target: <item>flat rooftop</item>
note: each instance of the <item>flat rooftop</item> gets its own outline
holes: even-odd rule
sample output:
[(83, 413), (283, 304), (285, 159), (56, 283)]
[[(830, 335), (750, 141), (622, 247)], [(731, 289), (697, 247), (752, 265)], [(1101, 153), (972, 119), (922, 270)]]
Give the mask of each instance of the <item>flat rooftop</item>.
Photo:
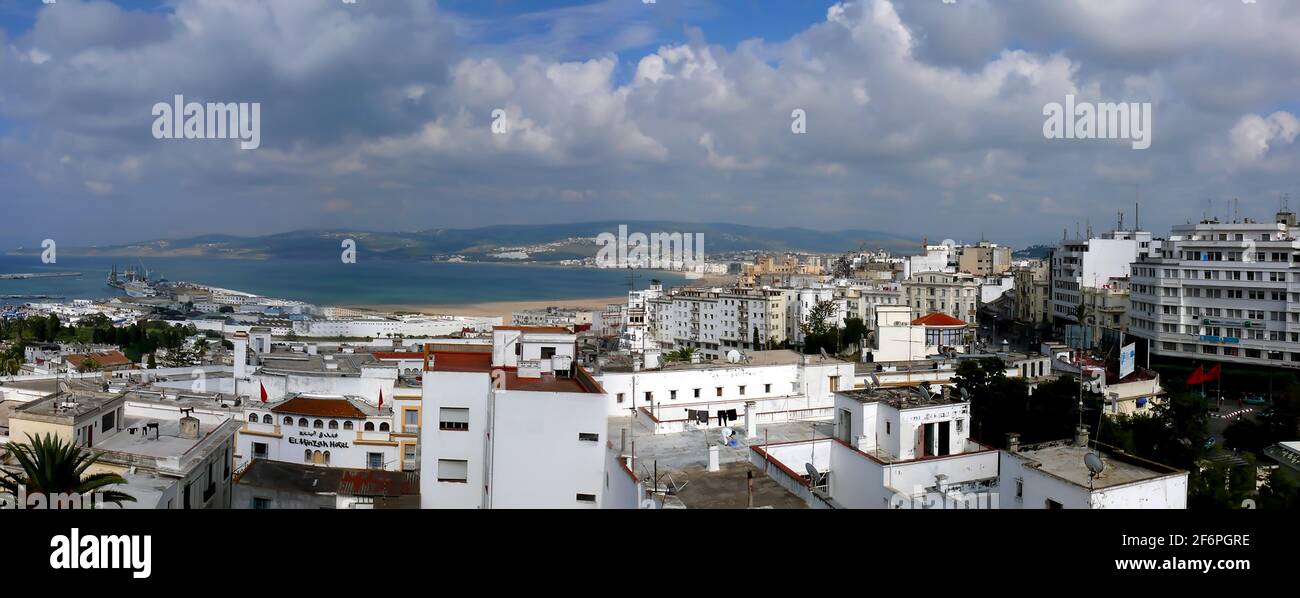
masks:
[[(127, 416), (123, 424), (123, 430), (95, 444), (93, 449), (131, 454), (157, 459), (181, 456), (199, 444), (207, 434), (215, 430), (220, 425), (200, 424), (198, 438), (188, 439), (180, 437), (179, 420), (162, 420)], [(153, 422), (159, 423), (157, 438), (152, 430), (146, 431), (144, 425)], [(129, 429), (135, 427), (135, 433), (131, 434)]]
[(706, 467), (695, 467), (681, 471), (673, 480), (680, 488), (675, 495), (687, 509), (744, 509), (749, 507), (748, 481), (751, 474), (753, 479), (753, 508), (796, 509), (808, 509), (807, 503), (787, 490), (748, 461), (722, 464), (717, 472), (709, 472)]
[(337, 353), (310, 355), (298, 352), (273, 352), (260, 354), (262, 371), (269, 373), (283, 372), (288, 373), (306, 373), (337, 376), (352, 375), (359, 375), (362, 367), (397, 368), (396, 364), (380, 361), (371, 353)]
[(72, 422), (77, 418), (92, 414), (104, 408), (112, 402), (123, 400), (123, 393), (106, 393), (78, 390), (67, 390), (27, 403), (11, 411), (11, 418), (53, 422)]
[(910, 387), (885, 387), (839, 391), (835, 394), (864, 403), (883, 403), (900, 410), (955, 404), (962, 403), (962, 400), (954, 398), (945, 398), (944, 394), (939, 392), (931, 393), (928, 398), (915, 386)]
[[(1062, 442), (1023, 446), (1015, 455), (1036, 463), (1039, 470), (1086, 488), (1090, 486), (1089, 471), (1084, 462), (1085, 455), (1094, 449), (1081, 447), (1069, 442)], [(1162, 477), (1182, 472), (1180, 470), (1117, 452), (1106, 451), (1103, 446), (1102, 457), (1105, 468), (1092, 483), (1093, 489), (1102, 489)]]
[(239, 476), (237, 484), (262, 488), (311, 494), (340, 494), (354, 496), (393, 497), (419, 495), (419, 473), (333, 467), (323, 467), (270, 460), (256, 459)]

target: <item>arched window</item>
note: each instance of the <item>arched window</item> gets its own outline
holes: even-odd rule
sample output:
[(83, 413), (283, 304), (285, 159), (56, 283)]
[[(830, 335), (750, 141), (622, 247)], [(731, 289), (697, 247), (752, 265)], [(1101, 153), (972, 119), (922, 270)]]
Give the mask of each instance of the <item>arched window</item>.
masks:
[(323, 461), (325, 465), (328, 465), (330, 461), (330, 451), (326, 450), (323, 454)]
[(352, 421), (345, 421), (343, 425), (344, 429), (347, 430), (352, 430), (354, 429), (354, 425)]
[(264, 424), (272, 424), (273, 422), (272, 416), (268, 414), (267, 414), (263, 416), (263, 420), (262, 420)]
[(315, 419), (313, 423), (313, 428), (318, 429), (322, 429), (324, 426), (323, 421), (319, 419)]
[(384, 422), (380, 424), (380, 431), (388, 431), (390, 430), (390, 426), (388, 422)]
[(293, 424), (293, 418), (289, 416), (286, 416), (283, 421), (283, 425), (290, 426), (294, 425)]
[(323, 464), (324, 460), (322, 452), (318, 450), (314, 451), (312, 456), (312, 460), (314, 464)]
[(335, 420), (330, 420), (328, 426), (329, 429), (334, 430), (338, 429), (339, 426), (337, 421)]
[(310, 424), (308, 424), (308, 420), (305, 418), (299, 418), (298, 423), (299, 427), (306, 427)]
[(256, 414), (250, 414), (248, 418), (248, 421), (252, 423), (258, 423), (258, 415)]
[(374, 423), (372, 422), (367, 421), (364, 425), (364, 430), (367, 431), (374, 431)]
[(312, 459), (312, 452), (309, 448), (304, 451), (304, 463), (311, 463)]

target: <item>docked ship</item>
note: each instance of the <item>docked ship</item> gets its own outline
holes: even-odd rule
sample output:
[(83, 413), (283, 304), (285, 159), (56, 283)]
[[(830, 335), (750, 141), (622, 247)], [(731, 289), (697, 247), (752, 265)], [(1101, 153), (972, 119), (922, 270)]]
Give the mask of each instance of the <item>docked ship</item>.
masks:
[(130, 297), (150, 297), (157, 296), (158, 292), (154, 285), (157, 281), (151, 280), (149, 271), (141, 267), (140, 269), (130, 268), (119, 270), (115, 264), (108, 276), (106, 283), (110, 287), (122, 290)]

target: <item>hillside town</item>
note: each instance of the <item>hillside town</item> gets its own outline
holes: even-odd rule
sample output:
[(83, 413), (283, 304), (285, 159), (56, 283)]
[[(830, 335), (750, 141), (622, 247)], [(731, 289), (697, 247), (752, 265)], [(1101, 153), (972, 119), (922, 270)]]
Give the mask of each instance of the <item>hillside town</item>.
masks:
[(738, 261), (716, 261), (723, 277), (666, 287), (651, 270), (630, 278), (625, 301), (596, 308), (558, 305), (517, 311), (510, 317), (396, 313), (335, 308), (132, 274), (121, 284), (149, 290), (101, 300), (10, 303), (0, 321), (0, 437), (7, 506), (30, 499), (17, 481), (32, 477), (25, 451), (51, 442), (94, 457), (92, 470), (112, 480), (91, 495), (132, 509), (419, 508), (1142, 509), (1295, 508), (1300, 460), (1300, 291), (1300, 224), (1285, 208), (1269, 220), (1204, 220), (1159, 234), (1130, 227), (1063, 238), (1043, 256), (1026, 255), (994, 242), (923, 241), (912, 254), (864, 249), (837, 254), (732, 254)]

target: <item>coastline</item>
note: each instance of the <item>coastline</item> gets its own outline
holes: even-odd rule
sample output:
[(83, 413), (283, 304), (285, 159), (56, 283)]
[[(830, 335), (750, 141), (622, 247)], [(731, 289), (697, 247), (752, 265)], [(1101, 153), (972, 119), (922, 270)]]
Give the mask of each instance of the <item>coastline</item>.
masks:
[(514, 312), (529, 309), (538, 309), (552, 306), (588, 309), (603, 311), (607, 304), (627, 304), (627, 295), (621, 295), (612, 297), (596, 298), (555, 299), (506, 301), (494, 301), (460, 304), (377, 304), (340, 306), (349, 309), (363, 311), (401, 313), (416, 313), (430, 315), (441, 315), (502, 317), (504, 324), (509, 324)]

